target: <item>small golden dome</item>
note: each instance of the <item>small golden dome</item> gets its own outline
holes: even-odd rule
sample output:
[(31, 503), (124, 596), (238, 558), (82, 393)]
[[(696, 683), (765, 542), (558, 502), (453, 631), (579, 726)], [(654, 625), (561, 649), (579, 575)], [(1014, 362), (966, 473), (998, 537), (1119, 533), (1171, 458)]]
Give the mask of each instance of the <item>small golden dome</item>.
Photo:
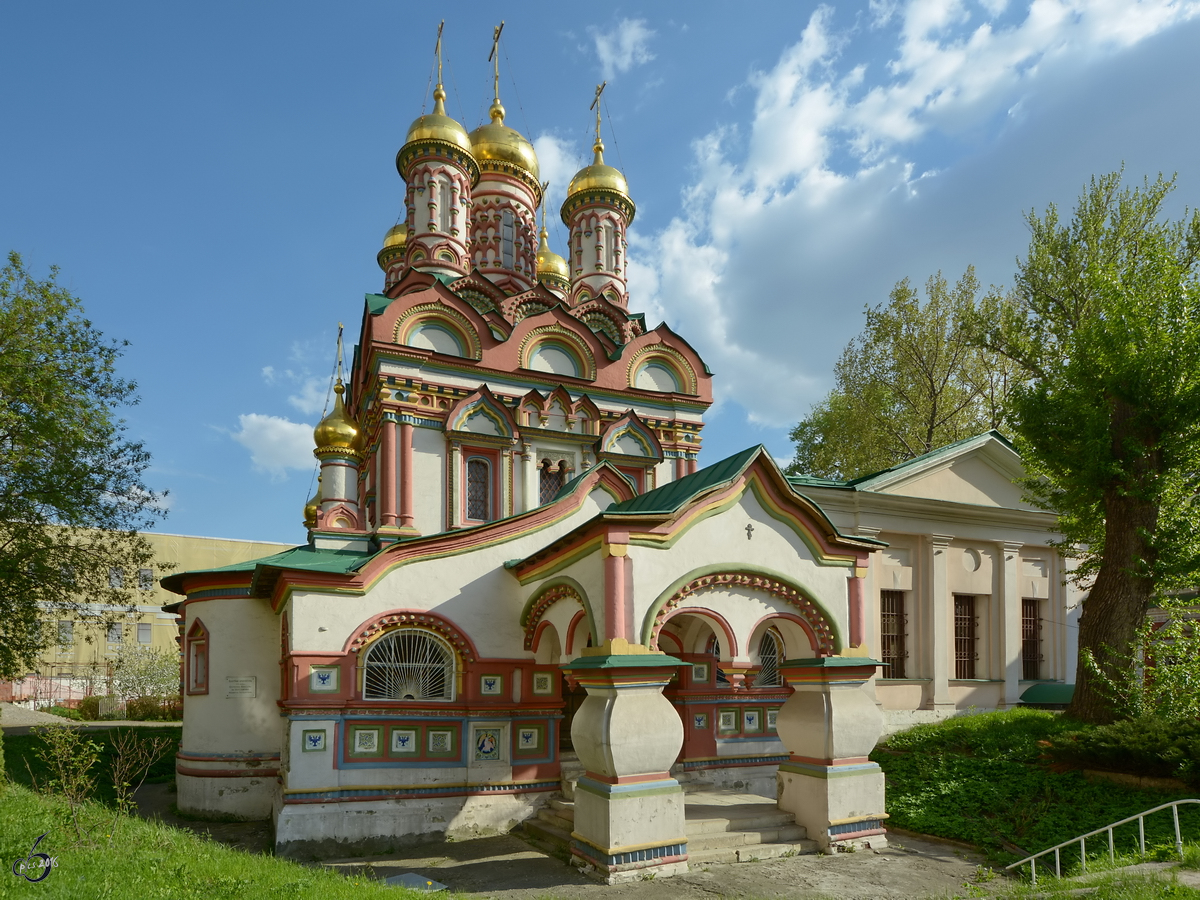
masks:
[(464, 127), (446, 114), (444, 105), (445, 93), (440, 83), (434, 90), (435, 107), (433, 112), (416, 119), (410, 127), (407, 134), (405, 144), (425, 140), (435, 140), (454, 145), (470, 153), (472, 150), (471, 141)]
[(358, 426), (345, 408), (342, 397), (345, 389), (340, 379), (334, 388), (336, 396), (334, 408), (318, 425), (314, 431), (314, 438), (318, 452), (328, 449), (357, 451), (360, 431)]
[(592, 164), (580, 170), (570, 182), (564, 207), (573, 195), (587, 191), (602, 190), (618, 194), (631, 203), (626, 178), (619, 170), (604, 163), (603, 155), (604, 145), (598, 140), (594, 145), (594, 160)]
[(319, 485), (317, 491), (313, 496), (304, 506), (304, 526), (310, 530), (316, 528), (317, 520), (317, 516), (319, 511), (320, 501), (319, 497), (320, 493)]
[(385, 236), (382, 248), (377, 255), (377, 263), (386, 273), (394, 260), (404, 257), (407, 235), (407, 226), (403, 222), (389, 229)]
[(504, 124), (505, 108), (496, 99), (490, 109), (491, 122), (476, 129), (469, 134), (470, 148), (475, 159), (480, 162), (493, 161), (511, 163), (529, 174), (536, 183), (540, 175), (539, 165), (533, 146), (527, 138)]
[(539, 281), (544, 276), (569, 280), (569, 269), (566, 260), (561, 256), (550, 249), (548, 245), (548, 232), (544, 225), (539, 234), (540, 242), (536, 257), (536, 270)]

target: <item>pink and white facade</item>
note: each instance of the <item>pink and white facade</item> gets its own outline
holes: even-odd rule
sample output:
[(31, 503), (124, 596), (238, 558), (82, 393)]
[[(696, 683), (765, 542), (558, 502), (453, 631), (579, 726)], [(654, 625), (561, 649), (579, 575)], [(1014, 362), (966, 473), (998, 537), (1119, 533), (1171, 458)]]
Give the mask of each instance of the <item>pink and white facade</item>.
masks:
[[(1020, 685), (1021, 599), (1037, 590), (1047, 618), (1065, 622), (1071, 600), (1054, 580), (1061, 566), (1046, 544), (1048, 519), (997, 487), (1011, 479), (1012, 451), (994, 436), (929, 463), (922, 489), (901, 477), (869, 488), (787, 478), (760, 447), (699, 470), (703, 414), (712, 403), (712, 375), (687, 340), (628, 311), (625, 232), (634, 212), (621, 175), (597, 159), (573, 180), (561, 213), (569, 229), (566, 293), (542, 285), (535, 223), (542, 196), (533, 149), (492, 110), (492, 123), (468, 135), (437, 102), (434, 114), (416, 120), (396, 163), (406, 182), (406, 228), (389, 232), (383, 291), (366, 297), (352, 365), (334, 412), (316, 430), (322, 487), (306, 511), (308, 543), (250, 564), (172, 575), (163, 583), (183, 595), (186, 695), (178, 778), (181, 809), (273, 818), (280, 852), (331, 854), (451, 835), (459, 838), (507, 830), (531, 815), (561, 786), (562, 754), (572, 749), (580, 763), (572, 853), (607, 881), (687, 869), (680, 770), (697, 769), (771, 793), (821, 845), (884, 836), (883, 774), (867, 757), (890, 717), (947, 715), (966, 700), (1011, 704)], [(975, 639), (987, 654), (975, 692), (953, 679), (958, 589), (991, 596)], [(1071, 647), (1055, 632), (1051, 660), (1037, 677), (1068, 678)], [(881, 591), (909, 592), (908, 613), (883, 621)], [(883, 651), (905, 654), (905, 678), (878, 678)], [(950, 570), (973, 552), (982, 560), (969, 579)], [(1050, 574), (1035, 586), (1020, 580), (1037, 562)], [(957, 473), (986, 485), (978, 497), (954, 479)]]

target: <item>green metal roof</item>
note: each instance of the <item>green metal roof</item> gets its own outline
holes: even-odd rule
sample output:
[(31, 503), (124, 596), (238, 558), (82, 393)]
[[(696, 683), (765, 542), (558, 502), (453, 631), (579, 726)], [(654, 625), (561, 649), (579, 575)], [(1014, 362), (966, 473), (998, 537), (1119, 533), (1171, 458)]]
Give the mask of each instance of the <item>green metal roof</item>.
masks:
[(1037, 683), (1026, 689), (1020, 696), (1020, 703), (1034, 705), (1067, 705), (1072, 699), (1075, 685), (1060, 683)]
[(713, 465), (628, 500), (612, 505), (606, 510), (606, 514), (669, 514), (678, 510), (694, 497), (714, 487), (731, 481), (738, 477), (760, 453), (766, 453), (763, 445), (756, 445)]
[(981, 434), (958, 440), (885, 469), (843, 481), (807, 475), (786, 475), (788, 480), (793, 486), (838, 488), (852, 490), (869, 490), (874, 483), (941, 457), (953, 455), (968, 445), (984, 443), (993, 438), (1015, 452), (1013, 445), (1004, 435), (993, 429)]
[(314, 548), (307, 544), (295, 547), (270, 556), (210, 569), (194, 570), (172, 574), (162, 579), (162, 585), (166, 589), (176, 593), (182, 592), (182, 579), (190, 575), (230, 572), (253, 572), (262, 567), (333, 573), (344, 573), (353, 570), (370, 559), (373, 554), (365, 554), (356, 552)]
[(378, 315), (382, 313), (393, 300), (381, 294), (369, 293), (364, 296), (368, 307), (368, 311), (370, 315)]

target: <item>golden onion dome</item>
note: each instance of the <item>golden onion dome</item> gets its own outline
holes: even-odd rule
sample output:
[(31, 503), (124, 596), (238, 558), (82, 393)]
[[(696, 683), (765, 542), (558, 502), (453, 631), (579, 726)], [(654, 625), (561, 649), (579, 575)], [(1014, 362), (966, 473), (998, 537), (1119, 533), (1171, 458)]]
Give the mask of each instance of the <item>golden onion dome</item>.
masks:
[(382, 248), (377, 255), (377, 261), (381, 268), (386, 272), (395, 259), (403, 257), (406, 248), (407, 232), (407, 224), (401, 223), (391, 227), (385, 235)]
[(317, 491), (313, 496), (304, 506), (304, 526), (310, 530), (316, 528), (320, 502), (320, 489), (318, 485)]
[(471, 152), (478, 162), (493, 161), (515, 165), (530, 176), (537, 183), (540, 176), (538, 160), (531, 142), (518, 132), (504, 124), (505, 110), (497, 98), (490, 109), (491, 122), (472, 131), (469, 136)]
[(619, 170), (604, 163), (603, 153), (604, 145), (598, 139), (594, 146), (594, 160), (592, 164), (580, 170), (573, 178), (568, 188), (565, 206), (573, 195), (587, 191), (602, 190), (618, 194), (632, 204), (626, 179)]
[(470, 153), (472, 150), (471, 141), (464, 127), (446, 114), (444, 102), (446, 95), (440, 83), (434, 90), (435, 106), (433, 112), (416, 119), (410, 127), (407, 134), (405, 144), (421, 141), (435, 140), (454, 145)]
[(318, 452), (326, 450), (342, 450), (357, 451), (360, 432), (358, 425), (349, 414), (343, 402), (344, 387), (340, 379), (334, 388), (336, 396), (334, 408), (317, 426), (314, 431), (314, 438)]
[(570, 275), (568, 265), (564, 258), (550, 249), (548, 243), (548, 230), (543, 226), (539, 235), (540, 241), (536, 257), (536, 272), (540, 281), (543, 275), (568, 280)]

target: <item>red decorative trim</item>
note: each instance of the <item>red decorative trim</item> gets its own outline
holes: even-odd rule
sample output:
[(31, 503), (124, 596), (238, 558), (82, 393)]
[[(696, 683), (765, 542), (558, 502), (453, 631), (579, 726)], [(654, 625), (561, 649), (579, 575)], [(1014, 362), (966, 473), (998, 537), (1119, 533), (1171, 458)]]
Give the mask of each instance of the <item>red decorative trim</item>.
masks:
[[(729, 650), (729, 661), (738, 658), (738, 644), (733, 629), (721, 615), (711, 610), (700, 608), (689, 607), (676, 610), (668, 614), (663, 620), (664, 624), (676, 615), (687, 614), (697, 615), (714, 621), (724, 632)], [(655, 637), (657, 641), (659, 631), (656, 627)]]
[[(817, 648), (816, 635), (809, 622), (800, 616), (787, 613), (771, 612), (759, 619), (754, 625), (750, 632), (752, 640), (754, 635), (763, 624), (776, 620), (784, 620), (799, 625), (808, 637), (811, 651), (816, 652)], [(798, 652), (789, 652), (791, 656), (796, 656)]]
[(771, 578), (755, 574), (733, 572), (702, 576), (689, 582), (677, 591), (657, 613), (652, 631), (652, 646), (657, 644), (658, 635), (668, 616), (685, 599), (702, 591), (738, 587), (764, 592), (783, 600), (799, 610), (800, 616), (811, 630), (814, 646), (819, 655), (830, 656), (835, 653), (835, 642), (833, 628), (819, 608), (798, 590), (784, 583)]
[(585, 619), (585, 614), (584, 610), (579, 610), (572, 619), (568, 627), (566, 638), (566, 644), (563, 650), (564, 654), (572, 654), (576, 652), (574, 645), (577, 628), (580, 622)]
[(404, 611), (394, 611), (377, 616), (363, 625), (344, 648), (345, 652), (358, 652), (380, 632), (396, 627), (415, 627), (428, 629), (442, 636), (459, 654), (465, 662), (472, 663), (476, 661), (477, 653), (470, 639), (456, 626), (440, 616), (428, 613)]

